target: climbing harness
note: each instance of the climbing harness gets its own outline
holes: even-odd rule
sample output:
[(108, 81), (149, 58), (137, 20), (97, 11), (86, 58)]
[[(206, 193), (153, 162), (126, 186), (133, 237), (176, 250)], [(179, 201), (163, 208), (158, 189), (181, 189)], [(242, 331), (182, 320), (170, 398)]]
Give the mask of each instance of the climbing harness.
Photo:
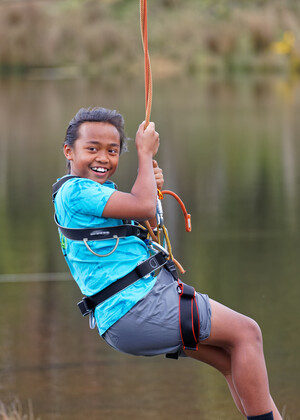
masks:
[[(66, 228), (59, 224), (55, 213), (54, 219), (62, 235), (62, 237), (76, 241), (82, 241), (90, 252), (98, 256), (109, 256), (116, 248), (120, 238), (124, 238), (130, 236), (135, 236), (146, 242), (150, 250), (156, 254), (142, 262), (132, 271), (92, 296), (85, 297), (77, 304), (83, 316), (90, 315), (90, 327), (93, 328), (95, 324), (93, 313), (94, 309), (98, 305), (142, 278), (160, 269), (164, 266), (172, 275), (178, 284), (179, 302), (179, 316), (180, 332), (184, 349), (196, 349), (198, 340), (200, 323), (196, 299), (195, 300), (196, 293), (194, 288), (181, 282), (178, 276), (174, 261), (167, 249), (158, 242), (155, 233), (158, 235), (160, 230), (159, 225), (156, 231), (151, 230), (156, 240), (150, 240), (150, 235), (147, 229), (140, 225), (130, 224), (126, 221), (121, 225), (117, 226), (88, 228), (81, 229), (73, 228)], [(116, 244), (110, 253), (103, 255), (95, 253), (87, 244), (88, 241), (108, 240), (106, 239), (116, 239)], [(80, 178), (76, 176), (69, 175), (62, 178), (52, 186), (52, 200), (54, 201), (57, 193), (64, 183), (73, 178)], [(178, 353), (166, 355), (170, 358), (178, 358)], [(171, 251), (171, 246), (169, 243), (168, 247)], [(162, 225), (165, 233), (166, 228)]]

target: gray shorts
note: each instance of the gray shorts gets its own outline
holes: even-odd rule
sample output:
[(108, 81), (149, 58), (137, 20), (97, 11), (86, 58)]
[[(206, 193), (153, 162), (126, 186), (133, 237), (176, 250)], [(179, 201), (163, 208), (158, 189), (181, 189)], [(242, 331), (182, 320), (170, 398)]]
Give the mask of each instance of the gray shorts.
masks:
[[(180, 334), (179, 323), (179, 295), (177, 291), (177, 283), (166, 269), (162, 269), (157, 277), (157, 281), (151, 291), (126, 314), (105, 332), (107, 333), (102, 336), (108, 344), (117, 350), (134, 355), (151, 356), (168, 353), (174, 353), (179, 351), (179, 355), (184, 356)], [(200, 331), (199, 340), (201, 341), (209, 337), (211, 325), (211, 309), (208, 296), (198, 293), (196, 295), (198, 306), (200, 321)]]

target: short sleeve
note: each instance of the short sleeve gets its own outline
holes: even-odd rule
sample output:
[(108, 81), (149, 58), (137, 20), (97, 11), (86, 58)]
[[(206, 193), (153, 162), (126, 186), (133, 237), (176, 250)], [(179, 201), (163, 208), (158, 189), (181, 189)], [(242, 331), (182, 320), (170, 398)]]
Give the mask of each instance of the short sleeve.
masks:
[(68, 181), (62, 188), (62, 199), (68, 206), (71, 210), (73, 214), (83, 214), (92, 216), (101, 217), (105, 206), (109, 198), (115, 191), (115, 189), (84, 178), (78, 178)]

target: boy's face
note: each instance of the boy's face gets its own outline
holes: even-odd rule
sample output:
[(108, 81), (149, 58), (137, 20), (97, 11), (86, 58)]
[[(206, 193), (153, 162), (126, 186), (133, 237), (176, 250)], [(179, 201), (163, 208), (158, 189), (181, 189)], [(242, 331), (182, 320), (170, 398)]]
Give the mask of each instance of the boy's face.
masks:
[(102, 184), (112, 176), (116, 170), (118, 165), (120, 153), (120, 136), (116, 127), (109, 123), (103, 122), (85, 122), (80, 125), (78, 137), (74, 143), (73, 147), (66, 145), (64, 147), (64, 153), (66, 157), (70, 162), (71, 166), (71, 175), (74, 175), (90, 179)]

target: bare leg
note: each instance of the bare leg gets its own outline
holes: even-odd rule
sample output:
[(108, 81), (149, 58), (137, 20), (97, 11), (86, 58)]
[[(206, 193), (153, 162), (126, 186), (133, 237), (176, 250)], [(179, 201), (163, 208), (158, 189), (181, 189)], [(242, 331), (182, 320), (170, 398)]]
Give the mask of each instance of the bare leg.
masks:
[(229, 353), (223, 349), (219, 347), (208, 345), (199, 344), (199, 348), (198, 351), (185, 350), (185, 352), (189, 357), (194, 358), (203, 362), (210, 365), (220, 371), (224, 376), (226, 380), (230, 390), (231, 394), (236, 405), (240, 412), (245, 416), (245, 412), (237, 392), (234, 386), (231, 375), (231, 361)]
[[(210, 337), (201, 343), (197, 352), (189, 351), (185, 351), (188, 355), (203, 361), (215, 367), (222, 372), (225, 376), (235, 402), (237, 406), (244, 415), (253, 416), (263, 414), (273, 410), (274, 419), (280, 420), (281, 417), (269, 393), (268, 379), (263, 352), (262, 338), (260, 330), (258, 326), (253, 320), (230, 309), (216, 302), (211, 300), (212, 312), (212, 325)], [(208, 347), (207, 352), (202, 348)]]

